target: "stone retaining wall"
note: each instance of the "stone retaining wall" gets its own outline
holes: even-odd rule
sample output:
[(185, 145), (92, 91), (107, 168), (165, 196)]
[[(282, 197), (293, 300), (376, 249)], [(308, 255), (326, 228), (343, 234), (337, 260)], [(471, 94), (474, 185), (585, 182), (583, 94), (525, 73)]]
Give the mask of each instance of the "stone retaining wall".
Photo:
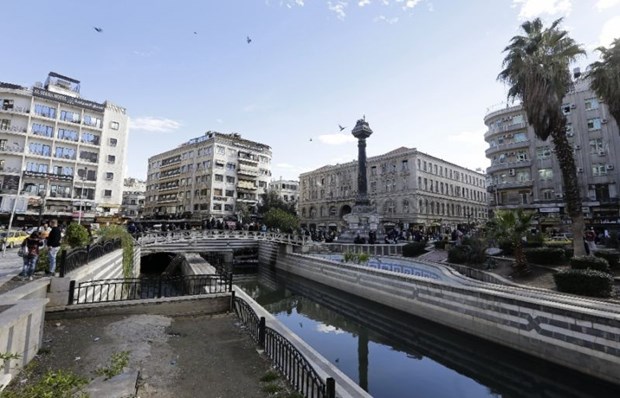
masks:
[(468, 286), (449, 285), (436, 281), (359, 266), (332, 262), (279, 250), (276, 262), (276, 268), (429, 320), (469, 333), (620, 385), (620, 306), (602, 301), (586, 299), (576, 296), (552, 293), (546, 291), (479, 283), (474, 281)]

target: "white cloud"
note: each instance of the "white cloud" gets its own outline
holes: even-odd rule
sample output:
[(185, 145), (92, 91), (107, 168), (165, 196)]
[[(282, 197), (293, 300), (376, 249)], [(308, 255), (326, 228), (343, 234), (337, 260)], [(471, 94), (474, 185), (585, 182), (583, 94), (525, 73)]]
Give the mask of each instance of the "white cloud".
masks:
[(318, 332), (325, 333), (341, 334), (345, 332), (331, 325), (319, 324), (318, 324), (316, 329)]
[(336, 134), (327, 134), (318, 136), (319, 141), (328, 145), (341, 145), (347, 143), (354, 142), (358, 141), (352, 135), (348, 134), (334, 133)]
[(369, 0), (359, 0), (358, 3), (359, 6), (362, 7), (366, 6), (366, 5), (370, 4), (371, 1)]
[(572, 6), (571, 0), (513, 0), (513, 7), (520, 7), (519, 18), (524, 19), (529, 19), (541, 16), (545, 14), (550, 15), (567, 15), (570, 13)]
[(380, 17), (375, 18), (375, 22), (378, 21), (382, 21), (389, 24), (393, 24), (397, 23), (399, 19), (398, 17), (388, 18), (382, 15), (378, 16)]
[(596, 6), (597, 10), (601, 11), (615, 6), (620, 5), (620, 0), (599, 0), (596, 4)]
[(336, 13), (338, 19), (343, 20), (344, 20), (346, 16), (345, 9), (346, 8), (348, 4), (346, 1), (338, 0), (334, 2), (328, 0), (328, 9)]
[(153, 132), (170, 132), (178, 129), (181, 127), (181, 123), (171, 119), (162, 118), (146, 116), (147, 117), (130, 118), (129, 123), (129, 128), (133, 130), (137, 130)]
[(141, 57), (149, 57), (159, 52), (160, 49), (154, 45), (147, 50), (135, 50), (134, 49), (133, 54)]
[(599, 36), (599, 41), (601, 46), (608, 46), (612, 43), (615, 38), (620, 38), (620, 16), (615, 16), (609, 20), (604, 23)]

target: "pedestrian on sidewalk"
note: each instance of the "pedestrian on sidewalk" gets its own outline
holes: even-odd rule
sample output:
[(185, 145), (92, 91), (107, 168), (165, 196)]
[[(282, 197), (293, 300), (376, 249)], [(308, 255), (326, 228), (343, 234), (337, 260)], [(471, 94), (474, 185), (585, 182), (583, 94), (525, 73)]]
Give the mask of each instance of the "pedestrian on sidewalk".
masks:
[(40, 238), (40, 234), (38, 231), (34, 231), (28, 238), (24, 240), (22, 244), (23, 268), (22, 273), (19, 275), (32, 281), (34, 272), (35, 272), (39, 254), (39, 248), (43, 246), (43, 242)]
[(45, 275), (54, 276), (56, 267), (56, 260), (58, 252), (60, 248), (62, 237), (62, 233), (60, 228), (56, 219), (50, 220), (50, 228), (49, 234), (47, 238), (48, 254), (49, 258), (49, 268)]

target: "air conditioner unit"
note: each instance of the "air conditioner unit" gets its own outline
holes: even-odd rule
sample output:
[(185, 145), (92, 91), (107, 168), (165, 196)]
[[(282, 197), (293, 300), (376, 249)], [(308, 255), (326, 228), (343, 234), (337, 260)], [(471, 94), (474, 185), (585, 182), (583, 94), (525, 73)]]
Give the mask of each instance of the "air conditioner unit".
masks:
[(580, 167), (578, 167), (577, 170), (578, 173), (583, 173), (584, 171), (584, 169)]
[(613, 164), (609, 164), (606, 166), (607, 170), (612, 170), (614, 169), (614, 165)]
[(581, 146), (579, 145), (575, 145), (574, 149), (576, 150), (580, 150), (581, 148)]
[(515, 174), (515, 169), (510, 169), (509, 171), (509, 175), (512, 176), (516, 175)]
[(601, 122), (601, 124), (605, 124), (609, 121), (606, 119), (602, 119)]
[(606, 152), (604, 151), (599, 151), (598, 154), (600, 156), (605, 156), (606, 154)]
[(570, 131), (571, 132), (567, 132), (566, 134), (568, 137), (572, 137), (574, 136), (574, 132)]
[(557, 198), (563, 198), (563, 194), (561, 193), (556, 193), (555, 196)]
[(576, 107), (576, 104), (571, 104), (571, 109), (576, 109), (577, 105)]

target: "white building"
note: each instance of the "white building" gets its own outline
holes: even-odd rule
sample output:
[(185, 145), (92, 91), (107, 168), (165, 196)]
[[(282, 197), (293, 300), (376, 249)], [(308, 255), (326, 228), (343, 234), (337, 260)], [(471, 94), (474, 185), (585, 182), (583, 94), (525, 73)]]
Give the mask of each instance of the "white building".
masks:
[(293, 203), (297, 204), (299, 197), (299, 181), (291, 180), (284, 180), (281, 176), (279, 180), (272, 180), (269, 184), (269, 190), (276, 192), (278, 196), (283, 202), (288, 203)]
[(149, 158), (145, 209), (144, 214), (151, 218), (165, 217), (170, 218), (219, 219), (237, 215), (247, 209), (250, 213), (254, 213), (261, 194), (265, 193), (271, 174), (271, 149), (267, 145), (241, 138), (237, 133), (226, 134), (208, 131), (205, 135), (193, 139), (173, 149)]
[(124, 181), (123, 197), (121, 210), (121, 214), (126, 217), (140, 219), (142, 215), (145, 201), (146, 182), (133, 178), (125, 178)]
[(48, 218), (54, 217), (67, 221), (81, 209), (85, 210), (84, 217), (92, 217), (96, 214), (115, 214), (121, 205), (123, 186), (123, 169), (127, 150), (128, 126), (126, 109), (108, 102), (98, 103), (80, 97), (80, 81), (50, 71), (45, 84), (37, 83), (31, 88), (0, 82), (0, 219), (4, 220), (16, 194), (29, 197), (28, 207), (23, 215), (18, 214), (18, 225), (36, 222), (36, 216)]

